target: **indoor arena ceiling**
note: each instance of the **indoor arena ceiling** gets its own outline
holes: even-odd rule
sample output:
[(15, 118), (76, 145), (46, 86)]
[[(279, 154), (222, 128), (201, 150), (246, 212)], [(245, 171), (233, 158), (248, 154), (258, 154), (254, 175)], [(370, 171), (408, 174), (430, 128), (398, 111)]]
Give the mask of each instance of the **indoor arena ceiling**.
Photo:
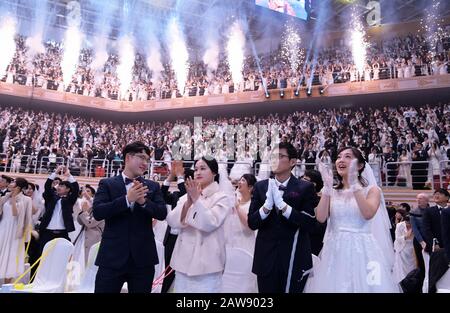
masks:
[[(255, 0), (118, 0), (107, 2), (118, 7), (113, 17), (113, 28), (110, 36), (112, 40), (118, 36), (121, 23), (121, 12), (126, 7), (138, 21), (142, 16), (150, 17), (154, 21), (163, 23), (174, 15), (178, 16), (189, 36), (195, 36), (200, 28), (206, 25), (210, 27), (219, 27), (227, 18), (231, 19), (237, 16), (248, 20), (249, 30), (253, 38), (257, 39), (267, 34), (267, 27), (275, 29), (283, 25), (287, 16), (255, 6)], [(362, 8), (369, 0), (352, 1), (348, 0), (312, 0), (311, 20), (305, 22), (298, 20), (294, 22), (303, 23), (306, 28), (312, 29), (315, 23), (318, 23), (319, 5), (324, 4), (326, 8), (326, 18), (320, 21), (322, 30), (337, 30), (348, 27), (348, 15), (350, 8), (347, 2), (355, 2)], [(405, 22), (420, 19), (426, 6), (430, 4), (430, 0), (378, 0), (381, 4), (382, 23)], [(39, 14), (45, 14), (46, 7), (45, 2), (56, 13), (49, 23), (51, 27), (66, 28), (66, 4), (72, 0), (33, 0), (38, 3), (37, 8)], [(102, 0), (81, 0), (81, 5), (84, 31), (89, 35), (95, 28), (97, 13), (95, 3)], [(35, 9), (30, 7), (30, 0), (2, 0), (2, 3), (15, 7), (17, 16), (25, 20), (33, 20), (36, 15)], [(443, 16), (450, 15), (450, 1), (442, 0), (440, 11)]]

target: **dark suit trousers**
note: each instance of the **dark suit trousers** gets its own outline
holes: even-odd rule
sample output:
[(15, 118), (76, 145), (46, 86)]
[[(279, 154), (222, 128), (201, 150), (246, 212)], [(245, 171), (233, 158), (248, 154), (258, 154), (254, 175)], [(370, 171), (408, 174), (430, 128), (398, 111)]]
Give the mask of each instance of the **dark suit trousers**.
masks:
[(259, 293), (286, 293), (286, 286), (288, 273), (280, 266), (275, 265), (271, 272), (264, 276), (260, 275), (257, 276), (258, 289)]
[(429, 293), (436, 293), (436, 284), (443, 275), (450, 269), (448, 265), (449, 261), (446, 256), (444, 248), (439, 250), (431, 253), (430, 257), (429, 276)]
[[(169, 234), (166, 242), (164, 251), (165, 257), (165, 263), (166, 267), (168, 266), (166, 273), (168, 273), (172, 270), (170, 266), (169, 266), (176, 241), (177, 237), (177, 235)], [(161, 293), (167, 293), (173, 282), (175, 277), (175, 271), (173, 271), (168, 275), (164, 278), (162, 286)]]
[(154, 264), (150, 267), (136, 267), (136, 266), (131, 256), (130, 256), (126, 265), (121, 269), (114, 269), (100, 266), (96, 275), (95, 288), (95, 293), (120, 293), (121, 290), (124, 283), (127, 282), (128, 286), (128, 293), (151, 293), (155, 271)]

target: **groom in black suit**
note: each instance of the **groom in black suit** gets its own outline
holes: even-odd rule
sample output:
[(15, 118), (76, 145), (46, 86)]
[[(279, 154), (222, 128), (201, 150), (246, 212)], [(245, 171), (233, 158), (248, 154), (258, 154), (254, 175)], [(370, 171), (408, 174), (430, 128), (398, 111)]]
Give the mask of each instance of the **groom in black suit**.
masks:
[(155, 182), (144, 179), (140, 176), (147, 170), (150, 157), (150, 149), (141, 142), (134, 142), (125, 147), (122, 154), (125, 161), (125, 167), (122, 174), (118, 176), (101, 180), (93, 204), (93, 216), (97, 221), (105, 220), (105, 226), (96, 262), (99, 267), (96, 278), (95, 287), (95, 293), (119, 293), (124, 283), (128, 282), (128, 289), (130, 293), (138, 293), (151, 292), (155, 269), (155, 264), (159, 263), (152, 226), (152, 219), (164, 220), (167, 215), (167, 211), (159, 185)]
[(314, 227), (316, 221), (314, 211), (314, 204), (317, 197), (312, 183), (295, 178), (291, 173), (292, 168), (297, 164), (297, 150), (289, 143), (280, 143), (277, 149), (272, 150), (271, 165), (275, 178), (260, 181), (255, 184), (248, 215), (248, 225), (253, 230), (258, 230), (255, 247), (253, 266), (252, 270), (257, 276), (259, 293), (298, 293), (302, 292), (312, 265), (310, 241), (308, 232)]

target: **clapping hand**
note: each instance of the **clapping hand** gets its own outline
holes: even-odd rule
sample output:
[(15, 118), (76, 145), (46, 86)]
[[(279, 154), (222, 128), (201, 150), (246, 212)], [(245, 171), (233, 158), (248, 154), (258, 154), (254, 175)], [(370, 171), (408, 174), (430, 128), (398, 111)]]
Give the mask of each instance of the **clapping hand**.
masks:
[(283, 210), (287, 205), (284, 201), (276, 184), (274, 180), (273, 182), (272, 187), (272, 195), (275, 206), (280, 210)]
[(274, 203), (273, 196), (272, 188), (273, 190), (273, 185), (275, 185), (275, 183), (273, 179), (271, 178), (269, 178), (268, 182), (268, 186), (266, 194), (266, 198), (265, 202), (263, 206), (269, 211), (271, 211), (273, 207)]
[(353, 159), (350, 163), (349, 169), (348, 172), (348, 181), (349, 185), (352, 190), (352, 191), (356, 191), (360, 189), (361, 189), (358, 178), (358, 161), (357, 159)]
[(143, 205), (146, 201), (145, 197), (146, 197), (148, 191), (148, 187), (142, 183), (138, 181), (134, 181), (132, 187), (128, 190), (127, 195), (128, 201), (132, 202), (136, 202), (141, 205)]
[(324, 184), (322, 190), (322, 195), (330, 196), (333, 188), (333, 174), (332, 170), (329, 165), (326, 164), (322, 162), (319, 162), (318, 168), (322, 178)]
[(188, 177), (185, 183), (186, 191), (188, 195), (188, 198), (190, 198), (191, 202), (194, 203), (197, 201), (200, 196), (202, 190), (201, 189), (200, 184), (195, 183), (193, 179)]

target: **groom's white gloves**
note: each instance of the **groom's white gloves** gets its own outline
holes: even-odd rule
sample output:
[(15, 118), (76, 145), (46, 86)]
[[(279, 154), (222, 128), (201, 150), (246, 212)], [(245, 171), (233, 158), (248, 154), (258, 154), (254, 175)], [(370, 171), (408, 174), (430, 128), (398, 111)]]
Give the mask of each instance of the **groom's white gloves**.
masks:
[(284, 209), (287, 205), (284, 201), (280, 193), (279, 189), (276, 184), (274, 180), (272, 186), (272, 194), (274, 203), (278, 210), (280, 210)]
[(274, 179), (270, 178), (269, 177), (268, 184), (268, 188), (266, 194), (266, 199), (264, 205), (263, 205), (266, 210), (271, 211), (274, 205), (273, 192), (272, 193), (273, 186), (274, 184), (276, 188), (276, 185)]
[(359, 176), (358, 167), (358, 161), (357, 159), (353, 159), (350, 164), (350, 166), (348, 172), (348, 181), (350, 188), (350, 189), (353, 193), (362, 189), (361, 183), (360, 185), (358, 177)]
[(322, 178), (324, 184), (321, 193), (324, 196), (331, 196), (333, 188), (333, 173), (331, 167), (331, 165), (328, 165), (322, 162), (319, 162), (318, 168)]

